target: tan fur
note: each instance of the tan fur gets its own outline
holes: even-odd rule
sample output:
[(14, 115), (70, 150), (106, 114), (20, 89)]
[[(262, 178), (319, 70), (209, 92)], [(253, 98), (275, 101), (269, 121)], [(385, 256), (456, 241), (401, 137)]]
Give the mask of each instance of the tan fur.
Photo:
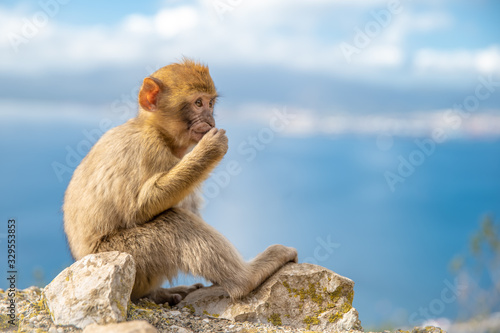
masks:
[(227, 152), (227, 138), (224, 130), (214, 128), (213, 107), (217, 93), (206, 66), (186, 59), (182, 63), (166, 66), (145, 79), (139, 95), (139, 113), (137, 117), (105, 133), (76, 169), (65, 194), (64, 207), (64, 227), (72, 254), (76, 260), (91, 253), (115, 250), (130, 253), (136, 261), (137, 271), (132, 298), (137, 299), (147, 295), (157, 302), (177, 303), (188, 293), (200, 287), (199, 285), (166, 289), (159, 288), (165, 279), (172, 280), (179, 271), (203, 277), (224, 287), (234, 299), (246, 295), (285, 263), (298, 260), (296, 250), (280, 245), (273, 245), (249, 263), (244, 262), (231, 244), (219, 233), (201, 219), (199, 211), (199, 187)]

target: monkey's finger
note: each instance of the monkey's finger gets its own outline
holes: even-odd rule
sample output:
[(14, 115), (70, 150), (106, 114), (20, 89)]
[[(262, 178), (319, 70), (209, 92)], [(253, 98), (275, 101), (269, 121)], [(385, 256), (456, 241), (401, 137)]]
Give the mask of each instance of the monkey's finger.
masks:
[(217, 131), (217, 129), (216, 128), (212, 128), (203, 135), (201, 140), (204, 141), (209, 140), (216, 135)]
[(205, 135), (207, 134), (214, 135), (218, 132), (218, 129), (215, 127), (214, 127), (210, 129)]
[(227, 132), (223, 129), (218, 129), (218, 131), (219, 132), (215, 133), (219, 138), (222, 137), (226, 137), (225, 133)]

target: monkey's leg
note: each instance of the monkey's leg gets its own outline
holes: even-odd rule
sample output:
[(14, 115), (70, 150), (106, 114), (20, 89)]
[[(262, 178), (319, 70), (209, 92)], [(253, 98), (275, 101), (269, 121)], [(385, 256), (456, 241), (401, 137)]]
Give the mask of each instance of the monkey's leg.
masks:
[(285, 264), (291, 262), (298, 262), (298, 258), (296, 249), (277, 244), (270, 246), (256, 257), (249, 263), (251, 267), (253, 275), (253, 279), (257, 285), (249, 291), (254, 289), (258, 286)]
[(176, 247), (179, 252), (179, 268), (184, 272), (203, 277), (208, 280), (223, 287), (232, 298), (241, 298), (256, 288), (266, 279), (286, 263), (292, 261), (297, 261), (297, 253), (295, 249), (279, 245), (271, 246), (249, 263), (245, 262), (230, 242), (212, 227), (206, 223), (198, 216), (188, 211), (181, 209), (172, 209), (159, 216), (157, 220), (162, 220), (170, 226), (175, 226), (176, 232)]
[(202, 277), (223, 287), (232, 298), (238, 298), (246, 295), (258, 286), (267, 278), (287, 262), (296, 261), (296, 250), (280, 245), (273, 245), (258, 256), (251, 263), (246, 263), (229, 241), (198, 216), (186, 210), (178, 208), (174, 208), (166, 211), (152, 221), (134, 228), (121, 230), (117, 233), (104, 238), (98, 246), (98, 252), (115, 250), (130, 253), (135, 259), (137, 272), (131, 299), (136, 299), (150, 294), (155, 301), (165, 296), (170, 304), (180, 301), (178, 294), (173, 294), (157, 291), (165, 278), (172, 280), (180, 271)]
[(166, 225), (162, 220), (156, 220), (134, 228), (128, 229), (124, 229), (103, 238), (96, 247), (96, 252), (115, 251), (125, 252), (132, 255), (136, 264), (136, 276), (131, 296), (131, 300), (135, 301), (143, 297), (148, 297), (157, 303), (163, 303), (167, 302), (171, 305), (177, 304), (189, 293), (202, 287), (202, 284), (195, 284), (191, 286), (180, 286), (172, 288), (159, 288), (166, 279), (172, 280), (176, 276), (179, 269), (178, 258), (173, 226)]

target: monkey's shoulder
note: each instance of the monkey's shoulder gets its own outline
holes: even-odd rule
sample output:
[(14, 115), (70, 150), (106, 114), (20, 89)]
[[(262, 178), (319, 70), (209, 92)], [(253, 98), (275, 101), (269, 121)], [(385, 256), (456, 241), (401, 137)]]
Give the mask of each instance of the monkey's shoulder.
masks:
[(124, 167), (139, 167), (144, 171), (148, 169), (158, 172), (172, 167), (179, 161), (176, 157), (172, 155), (171, 151), (162, 139), (160, 135), (153, 130), (147, 131), (136, 122), (134, 118), (127, 122), (112, 129), (105, 133), (94, 147), (97, 159), (101, 160), (105, 159), (111, 163), (122, 162)]

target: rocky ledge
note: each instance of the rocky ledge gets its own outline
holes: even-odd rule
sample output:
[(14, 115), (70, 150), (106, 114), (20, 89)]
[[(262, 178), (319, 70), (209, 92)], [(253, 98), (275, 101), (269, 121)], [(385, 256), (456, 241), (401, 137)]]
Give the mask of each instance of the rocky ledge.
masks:
[(220, 287), (203, 288), (187, 296), (178, 306), (192, 308), (196, 314), (207, 314), (219, 318), (223, 318), (235, 321), (248, 321), (256, 323), (271, 323), (277, 326), (287, 326), (311, 330), (330, 331), (362, 331), (357, 311), (352, 307), (354, 282), (325, 268), (310, 264), (297, 264), (291, 263), (286, 265), (245, 298), (235, 301), (231, 300), (226, 292)]
[[(175, 307), (154, 304), (147, 299), (142, 299), (136, 305), (129, 300), (135, 274), (135, 263), (130, 255), (116, 251), (86, 257), (64, 270), (44, 289), (33, 287), (20, 291), (16, 290), (15, 304), (16, 312), (14, 326), (10, 317), (11, 297), (4, 291), (0, 291), (0, 331), (39, 332), (61, 333), (66, 332), (135, 332), (176, 332), (180, 333), (201, 332), (363, 332), (357, 311), (352, 307), (354, 282), (325, 268), (309, 264), (287, 264), (245, 298), (237, 301), (231, 300), (221, 287), (215, 286), (200, 289), (192, 293)], [(442, 333), (441, 329), (431, 327), (424, 329), (414, 329), (413, 333), (422, 332)]]

